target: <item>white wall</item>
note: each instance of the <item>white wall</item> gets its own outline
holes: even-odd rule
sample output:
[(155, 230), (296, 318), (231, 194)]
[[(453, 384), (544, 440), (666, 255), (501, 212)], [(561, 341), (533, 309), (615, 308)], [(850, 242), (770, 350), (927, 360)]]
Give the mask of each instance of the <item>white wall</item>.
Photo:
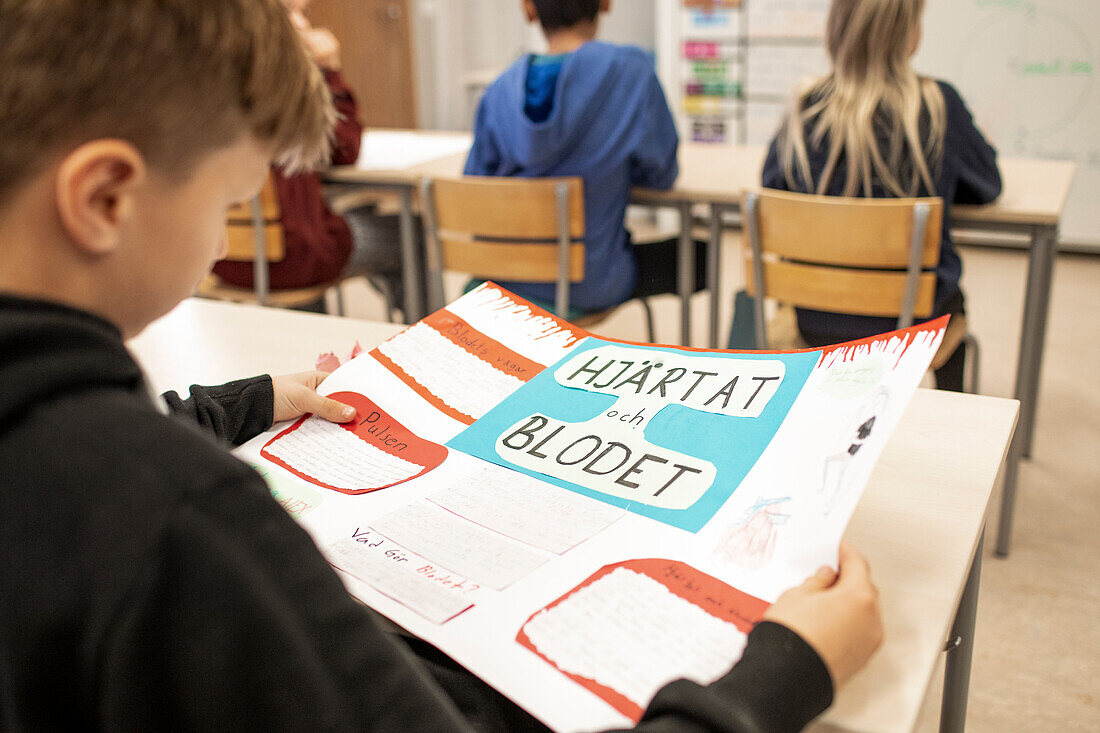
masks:
[(413, 0), (413, 41), (420, 127), (439, 129), (468, 129), (472, 121), (473, 107), (467, 83), (469, 75), (484, 69), (503, 69), (509, 61), (519, 55), (524, 47), (524, 24), (517, 4), (501, 0)]
[[(544, 43), (537, 24), (527, 26), (518, 0), (413, 0), (413, 41), (420, 127), (435, 129), (470, 129), (478, 97), (484, 86), (523, 53), (543, 50)], [(601, 21), (600, 37), (611, 42), (634, 44), (653, 51), (656, 44), (655, 0), (613, 0), (611, 10)]]

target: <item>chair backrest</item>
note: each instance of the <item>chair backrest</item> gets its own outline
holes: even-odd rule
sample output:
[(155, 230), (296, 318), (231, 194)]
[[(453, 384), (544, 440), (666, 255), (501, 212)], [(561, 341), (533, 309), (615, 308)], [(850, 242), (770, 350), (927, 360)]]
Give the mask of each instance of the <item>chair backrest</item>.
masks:
[(458, 178), (425, 178), (421, 185), (423, 216), (428, 248), (428, 269), (437, 292), (433, 294), (434, 307), (442, 307), (441, 275), (444, 269), (458, 270), (479, 278), (533, 282), (556, 283), (555, 311), (563, 318), (568, 312), (569, 282), (581, 282), (584, 277), (584, 245), (585, 221), (582, 178), (542, 178), (462, 177)]
[(899, 329), (911, 325), (914, 317), (930, 317), (934, 306), (935, 270), (939, 260), (943, 206), (940, 198), (870, 199), (792, 193), (765, 189), (742, 194), (743, 240), (746, 257), (747, 288), (756, 300), (757, 347), (766, 348), (766, 332), (763, 320), (763, 298), (769, 298), (798, 307), (848, 314), (897, 317)]
[(262, 305), (269, 291), (268, 263), (282, 261), (285, 257), (284, 231), (280, 219), (280, 210), (273, 177), (270, 173), (261, 191), (249, 201), (241, 202), (230, 208), (227, 214), (227, 251), (224, 259), (235, 261), (252, 261), (254, 265), (253, 280), (257, 299)]

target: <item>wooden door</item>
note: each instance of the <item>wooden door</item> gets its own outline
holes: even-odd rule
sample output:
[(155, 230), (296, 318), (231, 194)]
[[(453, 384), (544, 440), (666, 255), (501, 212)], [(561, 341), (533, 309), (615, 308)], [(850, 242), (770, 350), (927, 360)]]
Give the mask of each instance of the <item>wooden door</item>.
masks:
[(416, 128), (415, 90), (411, 42), (410, 14), (411, 0), (314, 0), (306, 11), (313, 25), (330, 29), (340, 42), (344, 76), (354, 92), (359, 103), (361, 119), (367, 127)]

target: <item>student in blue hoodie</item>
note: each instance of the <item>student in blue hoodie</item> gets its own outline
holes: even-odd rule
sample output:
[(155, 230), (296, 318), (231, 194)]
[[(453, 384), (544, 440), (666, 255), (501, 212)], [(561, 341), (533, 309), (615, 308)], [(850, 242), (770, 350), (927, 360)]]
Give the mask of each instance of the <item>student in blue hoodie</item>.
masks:
[[(668, 189), (676, 179), (678, 138), (670, 110), (650, 59), (640, 48), (596, 42), (599, 13), (608, 11), (611, 0), (526, 0), (523, 4), (528, 21), (539, 21), (548, 42), (547, 55), (531, 54), (520, 58), (487, 89), (477, 111), (474, 142), (465, 166), (466, 175), (537, 177), (576, 176), (583, 177), (586, 223), (585, 280), (570, 287), (570, 308), (583, 312), (607, 309), (635, 297), (676, 291), (676, 239), (635, 247), (623, 221), (632, 186)], [(501, 283), (527, 299), (551, 304), (554, 299), (554, 284)], [(706, 261), (701, 251), (697, 253), (696, 290), (704, 287), (703, 265)]]

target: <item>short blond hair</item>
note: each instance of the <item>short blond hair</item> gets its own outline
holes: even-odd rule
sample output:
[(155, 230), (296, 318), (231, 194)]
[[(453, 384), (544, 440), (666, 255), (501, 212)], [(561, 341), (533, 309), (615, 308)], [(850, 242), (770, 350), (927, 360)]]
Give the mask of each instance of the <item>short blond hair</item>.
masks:
[(334, 111), (321, 72), (311, 60), (279, 0), (0, 0), (0, 177), (0, 202), (58, 155), (96, 138), (118, 138), (130, 142), (159, 170), (183, 181), (205, 153), (234, 143), (245, 131), (273, 148), (273, 161), (297, 170), (317, 164), (327, 156)]

